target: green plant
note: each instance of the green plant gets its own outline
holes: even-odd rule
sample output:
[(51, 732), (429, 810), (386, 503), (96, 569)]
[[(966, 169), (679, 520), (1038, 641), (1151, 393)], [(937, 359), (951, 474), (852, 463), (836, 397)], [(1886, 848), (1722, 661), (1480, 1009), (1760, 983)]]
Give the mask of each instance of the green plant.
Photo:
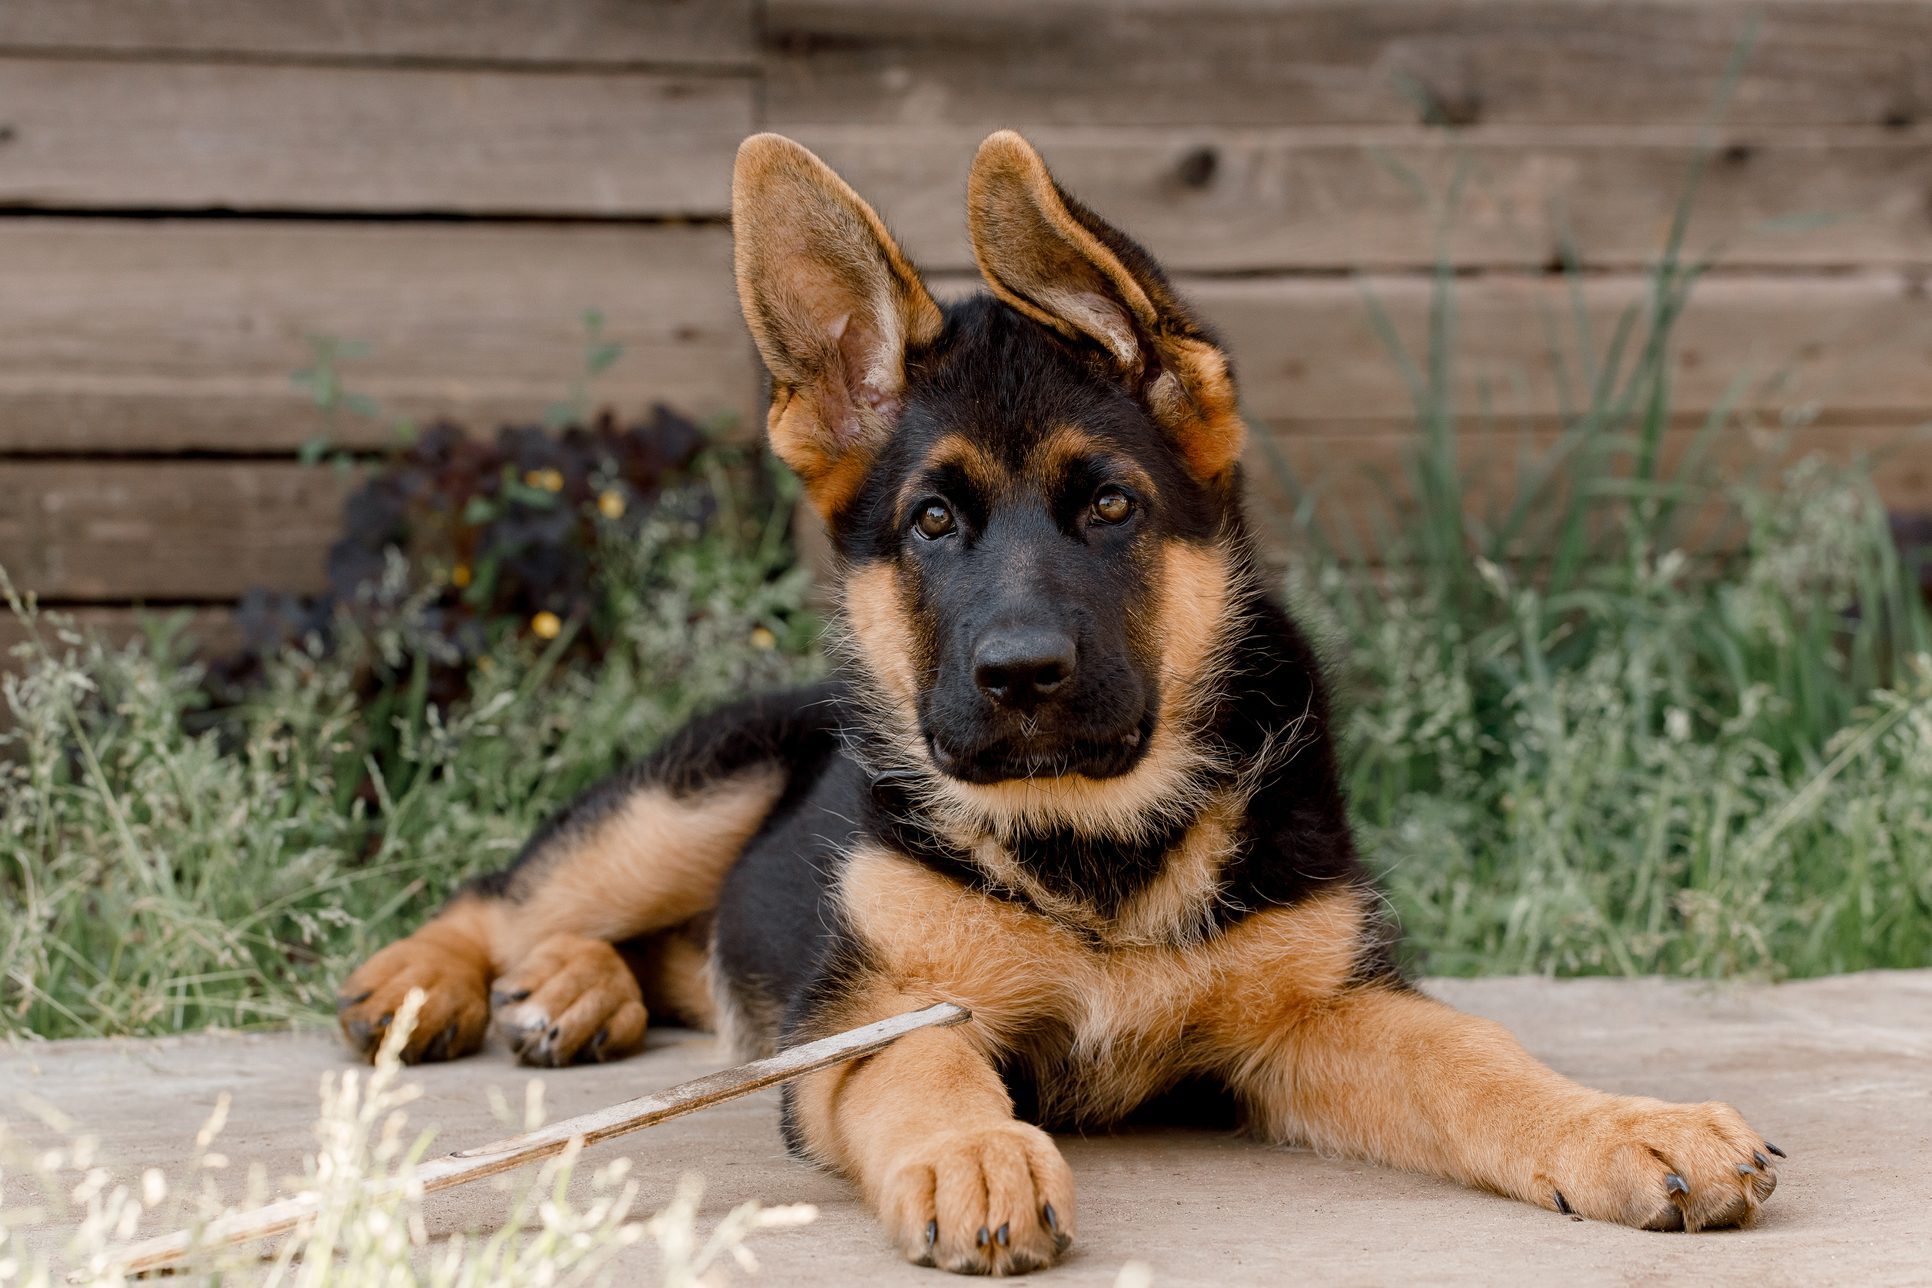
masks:
[[(617, 764), (641, 754), (698, 708), (750, 689), (797, 681), (817, 670), (806, 577), (766, 542), (777, 523), (754, 507), (727, 523), (699, 525), (672, 506), (631, 532), (604, 531), (596, 613), (617, 625), (597, 664), (566, 664), (562, 641), (504, 632), (473, 660), (466, 696), (445, 706), (427, 699), (420, 666), (401, 666), (431, 631), (402, 596), (398, 612), (367, 632), (345, 617), (332, 650), (312, 639), (273, 655), (228, 707), (210, 711), (203, 666), (189, 661), (178, 631), (158, 630), (152, 642), (114, 650), (6, 591), (29, 635), (0, 686), (0, 1033), (55, 1036), (169, 1032), (209, 1025), (256, 1025), (330, 1013), (334, 984), (359, 957), (414, 925), (462, 877), (505, 864), (540, 819)], [(364, 679), (380, 668), (407, 678), (368, 697)]]
[[(1571, 265), (1572, 338), (1550, 356), (1567, 398), (1551, 445), (1525, 457), (1517, 490), (1493, 510), (1471, 499), (1469, 416), (1457, 401), (1455, 275), (1437, 272), (1425, 353), (1407, 353), (1374, 299), (1367, 303), (1416, 402), (1407, 484), (1363, 541), (1291, 476), (1284, 483), (1304, 499), (1290, 588), (1304, 615), (1321, 624), (1353, 699), (1348, 716), (1349, 781), (1357, 820), (1406, 926), (1432, 969), (1457, 973), (1520, 971), (1798, 974), (1932, 962), (1932, 627), (1916, 571), (1902, 560), (1866, 469), (1801, 462), (1768, 487), (1763, 479), (1801, 423), (1753, 467), (1727, 476), (1713, 465), (1713, 445), (1733, 423), (1726, 397), (1674, 459), (1663, 449), (1673, 419), (1672, 348), (1675, 326), (1716, 255), (1686, 256), (1683, 243), (1703, 161), (1697, 161), (1649, 285), (1597, 347)], [(1461, 174), (1440, 211), (1445, 228), (1454, 216)]]

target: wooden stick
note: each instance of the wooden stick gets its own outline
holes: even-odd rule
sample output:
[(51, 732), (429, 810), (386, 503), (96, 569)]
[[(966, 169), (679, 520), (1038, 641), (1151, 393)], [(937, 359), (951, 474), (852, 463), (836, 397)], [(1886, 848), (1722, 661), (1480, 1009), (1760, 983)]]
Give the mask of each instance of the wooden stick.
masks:
[[(784, 1050), (770, 1057), (710, 1074), (667, 1089), (555, 1122), (531, 1132), (443, 1156), (413, 1169), (408, 1182), (427, 1194), (471, 1182), (563, 1152), (573, 1140), (591, 1144), (656, 1125), (834, 1065), (876, 1052), (917, 1029), (956, 1025), (970, 1018), (968, 1011), (949, 1003), (941, 1003)], [(156, 1270), (180, 1261), (191, 1252), (237, 1244), (284, 1233), (319, 1211), (320, 1197), (307, 1191), (253, 1210), (227, 1214), (194, 1231), (181, 1231), (129, 1245), (111, 1263), (127, 1274)], [(404, 1188), (400, 1178), (382, 1178), (365, 1184), (365, 1193), (378, 1197)]]

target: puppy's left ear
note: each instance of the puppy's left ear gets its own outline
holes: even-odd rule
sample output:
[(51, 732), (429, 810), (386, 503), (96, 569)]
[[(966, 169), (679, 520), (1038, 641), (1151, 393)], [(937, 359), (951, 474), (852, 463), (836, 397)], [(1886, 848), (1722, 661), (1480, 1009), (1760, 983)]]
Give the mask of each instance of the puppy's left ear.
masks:
[(1140, 396), (1179, 448), (1195, 476), (1205, 482), (1221, 477), (1238, 461), (1245, 438), (1229, 362), (1212, 333), (1173, 291), (1162, 271), (1141, 247), (1058, 188), (1037, 151), (1017, 133), (1003, 130), (985, 139), (973, 163), (968, 186), (968, 225), (977, 264), (996, 296), (1022, 313), (1077, 342), (1098, 346), (1111, 370)]

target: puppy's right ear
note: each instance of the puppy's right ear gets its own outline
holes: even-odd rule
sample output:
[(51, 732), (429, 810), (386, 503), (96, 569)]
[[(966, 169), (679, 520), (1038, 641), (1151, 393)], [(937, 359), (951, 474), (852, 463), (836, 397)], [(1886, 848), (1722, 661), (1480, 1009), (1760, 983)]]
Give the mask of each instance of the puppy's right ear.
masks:
[(938, 338), (941, 314), (919, 276), (870, 207), (826, 165), (801, 145), (775, 134), (759, 134), (741, 144), (735, 165), (732, 208), (736, 279), (744, 316), (774, 383), (767, 428), (775, 452), (800, 476), (815, 507), (829, 518), (853, 498), (871, 458), (895, 426), (905, 391), (905, 353)]

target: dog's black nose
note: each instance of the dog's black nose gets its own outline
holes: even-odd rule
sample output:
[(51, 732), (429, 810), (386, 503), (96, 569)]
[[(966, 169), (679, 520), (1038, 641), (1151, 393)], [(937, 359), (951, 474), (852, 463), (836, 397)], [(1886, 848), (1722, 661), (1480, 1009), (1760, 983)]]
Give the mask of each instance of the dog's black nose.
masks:
[(1062, 687), (1074, 673), (1076, 656), (1074, 640), (1062, 632), (1040, 628), (1023, 628), (992, 633), (980, 641), (974, 653), (974, 679), (981, 690), (998, 704), (1027, 708)]

